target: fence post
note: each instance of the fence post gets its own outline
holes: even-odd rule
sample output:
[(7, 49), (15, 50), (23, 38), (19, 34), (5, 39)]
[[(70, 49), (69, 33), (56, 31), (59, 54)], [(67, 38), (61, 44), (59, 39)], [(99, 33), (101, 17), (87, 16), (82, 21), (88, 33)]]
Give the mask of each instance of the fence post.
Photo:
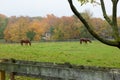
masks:
[(5, 80), (5, 71), (0, 71), (0, 80)]
[[(6, 71), (2, 70), (0, 72), (0, 80), (5, 80), (5, 72)], [(0, 63), (3, 62), (4, 62), (8, 59), (0, 59)]]
[[(15, 72), (11, 72), (10, 75), (10, 80), (15, 80)], [(11, 59), (10, 61), (11, 63), (15, 63), (15, 59)]]
[(13, 71), (11, 74), (10, 72), (10, 80), (15, 80), (15, 76)]

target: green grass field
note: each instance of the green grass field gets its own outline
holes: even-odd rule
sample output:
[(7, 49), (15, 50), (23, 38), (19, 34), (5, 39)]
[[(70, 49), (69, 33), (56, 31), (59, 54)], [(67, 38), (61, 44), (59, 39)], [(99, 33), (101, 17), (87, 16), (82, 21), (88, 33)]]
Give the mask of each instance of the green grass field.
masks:
[(79, 44), (79, 42), (46, 42), (36, 43), (32, 43), (32, 46), (22, 46), (19, 44), (6, 44), (0, 43), (0, 59), (7, 58), (7, 59), (12, 58), (22, 60), (36, 61), (45, 62), (52, 62), (59, 63), (70, 62), (71, 64), (80, 65), (97, 66), (115, 67), (120, 68), (120, 50), (117, 48), (108, 46), (96, 41), (92, 42), (94, 43), (84, 44)]

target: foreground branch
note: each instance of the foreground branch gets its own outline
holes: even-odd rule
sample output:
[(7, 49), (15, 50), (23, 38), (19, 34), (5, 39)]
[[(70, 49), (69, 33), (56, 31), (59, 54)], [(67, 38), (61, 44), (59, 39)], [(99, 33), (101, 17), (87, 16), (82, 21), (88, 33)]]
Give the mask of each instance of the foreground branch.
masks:
[(70, 6), (73, 12), (85, 26), (91, 35), (92, 35), (98, 40), (105, 44), (112, 46), (114, 46), (120, 48), (120, 42), (115, 41), (107, 40), (101, 37), (93, 31), (93, 30), (87, 22), (81, 15), (77, 10), (73, 4), (72, 0), (68, 0)]

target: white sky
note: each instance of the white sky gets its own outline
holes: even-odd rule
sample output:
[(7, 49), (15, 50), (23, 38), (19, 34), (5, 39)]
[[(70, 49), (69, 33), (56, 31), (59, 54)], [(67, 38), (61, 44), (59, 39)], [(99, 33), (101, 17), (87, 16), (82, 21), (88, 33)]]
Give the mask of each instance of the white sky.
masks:
[[(64, 16), (69, 16), (73, 15), (73, 14), (70, 8), (67, 0), (0, 0), (0, 13), (5, 15), (8, 16), (32, 16), (30, 17), (37, 16), (46, 16), (48, 14), (54, 14), (54, 15), (59, 17)], [(91, 13), (93, 13), (93, 16), (96, 17), (101, 17), (102, 15), (101, 11), (100, 6), (95, 6), (91, 5), (87, 4), (89, 5), (85, 5), (82, 7), (80, 7), (80, 4), (76, 1), (78, 0), (73, 0), (74, 2), (74, 3), (79, 11), (90, 10)], [(111, 5), (110, 1), (112, 0), (104, 0), (107, 2), (107, 6), (106, 6), (108, 14), (111, 15), (111, 10), (110, 10), (111, 8), (110, 3)], [(118, 16), (120, 16), (120, 10), (118, 9)], [(120, 7), (120, 0), (119, 3), (118, 7), (119, 9)]]

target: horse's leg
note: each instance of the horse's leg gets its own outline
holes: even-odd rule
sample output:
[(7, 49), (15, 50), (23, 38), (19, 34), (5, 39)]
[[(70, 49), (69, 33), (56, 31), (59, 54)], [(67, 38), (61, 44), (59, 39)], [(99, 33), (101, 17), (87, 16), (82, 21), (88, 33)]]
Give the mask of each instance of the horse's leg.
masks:
[(80, 44), (82, 44), (82, 41), (80, 39)]
[(23, 45), (23, 43), (21, 42), (22, 47)]
[(84, 42), (87, 44), (87, 41)]
[(90, 43), (93, 43), (91, 42), (93, 41), (89, 40)]
[(30, 47), (31, 46), (31, 42), (29, 42)]

